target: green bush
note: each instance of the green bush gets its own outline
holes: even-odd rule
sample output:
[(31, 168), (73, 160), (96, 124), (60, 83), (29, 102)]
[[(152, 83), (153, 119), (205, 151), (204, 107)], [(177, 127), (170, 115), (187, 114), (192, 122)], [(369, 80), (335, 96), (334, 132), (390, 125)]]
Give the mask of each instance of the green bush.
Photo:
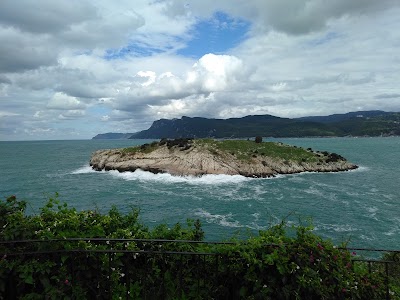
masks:
[[(0, 299), (13, 298), (42, 299), (44, 294), (49, 299), (90, 299), (94, 298), (167, 299), (380, 299), (386, 298), (385, 269), (377, 266), (370, 273), (367, 265), (361, 262), (355, 262), (351, 253), (314, 234), (311, 226), (289, 227), (283, 222), (245, 240), (216, 244), (202, 242), (204, 235), (200, 222), (188, 220), (186, 225), (177, 224), (171, 228), (162, 224), (150, 230), (139, 221), (139, 211), (135, 208), (123, 215), (113, 206), (107, 215), (95, 211), (78, 211), (59, 202), (56, 197), (50, 199), (37, 215), (25, 215), (26, 202), (17, 200), (14, 195), (0, 202)], [(399, 278), (390, 278), (391, 299), (399, 299)], [(392, 266), (393, 274), (399, 274), (398, 267)], [(179, 242), (179, 240), (190, 240), (198, 242)]]

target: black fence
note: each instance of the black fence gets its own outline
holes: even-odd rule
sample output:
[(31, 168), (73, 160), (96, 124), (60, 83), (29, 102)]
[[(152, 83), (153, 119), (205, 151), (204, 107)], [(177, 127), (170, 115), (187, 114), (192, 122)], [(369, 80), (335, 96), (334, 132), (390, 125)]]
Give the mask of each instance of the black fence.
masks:
[[(234, 253), (203, 252), (199, 251), (199, 245), (235, 244), (228, 243), (167, 240), (115, 239), (78, 239), (40, 240), (8, 241), (0, 241), (0, 267), (2, 259), (12, 261), (18, 257), (18, 274), (12, 267), (0, 280), (0, 288), (3, 292), (0, 299), (16, 299), (31, 291), (50, 299), (66, 298), (75, 299), (209, 299), (211, 294), (216, 299), (241, 299), (240, 278), (232, 278), (233, 270), (240, 260)], [(384, 279), (386, 299), (392, 299), (389, 282), (393, 275), (399, 268), (400, 251), (395, 251), (376, 249), (345, 248), (341, 249), (353, 253), (353, 268), (359, 265), (367, 266), (370, 273), (380, 272)], [(30, 266), (24, 278), (24, 261)], [(88, 244), (100, 246), (87, 249)], [(269, 244), (265, 247), (276, 247), (279, 245)], [(385, 259), (381, 258), (385, 252)], [(5, 251), (1, 249), (14, 249)], [(244, 263), (242, 268), (247, 268)], [(85, 289), (81, 288), (85, 283)], [(32, 272), (32, 261), (34, 266)]]

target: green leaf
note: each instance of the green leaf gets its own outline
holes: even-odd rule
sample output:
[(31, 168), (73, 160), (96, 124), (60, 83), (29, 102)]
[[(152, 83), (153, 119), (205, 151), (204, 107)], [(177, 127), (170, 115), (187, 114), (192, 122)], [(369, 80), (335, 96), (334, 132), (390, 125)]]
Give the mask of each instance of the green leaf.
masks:
[(25, 283), (33, 285), (34, 281), (32, 275), (33, 274), (21, 274), (21, 280), (22, 278)]
[(242, 297), (246, 297), (247, 293), (247, 288), (244, 286), (242, 286), (240, 290), (240, 296)]
[(65, 261), (70, 257), (66, 255), (62, 255), (61, 258), (62, 263), (63, 263), (64, 265)]

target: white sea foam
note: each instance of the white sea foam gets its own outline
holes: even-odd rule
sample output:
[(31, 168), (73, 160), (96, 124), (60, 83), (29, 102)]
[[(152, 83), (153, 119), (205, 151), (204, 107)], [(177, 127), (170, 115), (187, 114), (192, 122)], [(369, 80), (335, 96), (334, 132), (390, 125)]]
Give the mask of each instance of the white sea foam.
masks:
[(379, 221), (379, 220), (376, 216), (377, 213), (379, 209), (377, 207), (373, 206), (374, 207), (366, 207), (366, 209), (369, 214), (365, 215), (366, 216), (373, 219), (377, 221)]
[(367, 241), (371, 241), (375, 240), (375, 237), (367, 236), (363, 234), (359, 236), (361, 237), (360, 238), (363, 240)]
[(395, 230), (393, 229), (387, 232), (382, 233), (387, 236), (391, 236), (397, 233), (398, 230)]
[(149, 181), (167, 183), (186, 183), (196, 185), (210, 185), (231, 184), (235, 184), (247, 181), (252, 179), (243, 176), (237, 175), (204, 175), (200, 177), (190, 176), (173, 176), (167, 173), (154, 174), (150, 172), (139, 170), (132, 172), (127, 172), (109, 171), (109, 175), (110, 174), (115, 177), (121, 178), (128, 181)]
[(260, 214), (261, 213), (255, 213), (251, 215), (256, 219), (253, 221), (257, 222), (259, 220)]
[(226, 215), (212, 214), (202, 209), (197, 209), (194, 214), (200, 217), (205, 218), (208, 223), (215, 223), (225, 227), (232, 227), (236, 228), (243, 227), (237, 220), (232, 220), (232, 214), (230, 213)]
[(368, 206), (367, 211), (371, 213), (376, 213), (378, 210), (378, 208), (374, 206), (373, 207), (369, 207)]
[(91, 166), (87, 165), (84, 166), (79, 168), (75, 170), (68, 174), (80, 174), (93, 173), (97, 171), (93, 170)]
[(258, 225), (260, 217), (260, 213), (255, 213), (251, 215), (255, 218), (254, 219), (250, 225), (248, 226), (247, 227), (251, 229), (260, 230), (264, 230), (268, 228), (264, 226), (260, 226), (259, 223)]
[(363, 166), (359, 166), (357, 169), (349, 170), (349, 172), (362, 172), (369, 171), (370, 169), (369, 167)]
[(392, 227), (389, 231), (382, 233), (387, 236), (392, 236), (396, 234), (397, 235), (399, 234), (400, 230), (399, 226), (394, 226), (396, 227)]
[(318, 224), (321, 229), (326, 230), (332, 230), (336, 232), (353, 232), (358, 231), (360, 230), (349, 224), (327, 224), (321, 223), (319, 224)]

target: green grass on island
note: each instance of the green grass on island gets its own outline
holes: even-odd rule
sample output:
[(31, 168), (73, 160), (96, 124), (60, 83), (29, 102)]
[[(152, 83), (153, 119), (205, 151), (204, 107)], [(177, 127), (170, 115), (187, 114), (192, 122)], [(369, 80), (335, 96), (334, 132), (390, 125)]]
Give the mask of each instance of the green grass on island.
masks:
[(145, 144), (137, 146), (130, 147), (124, 148), (122, 149), (122, 153), (125, 154), (145, 153), (150, 153), (155, 150), (159, 147), (159, 143), (157, 142), (153, 142), (150, 144)]
[(213, 148), (235, 156), (240, 159), (245, 160), (249, 160), (255, 156), (266, 156), (285, 160), (289, 160), (297, 162), (317, 162), (319, 159), (319, 155), (308, 150), (298, 147), (275, 142), (263, 142), (259, 143), (249, 140), (223, 140), (202, 139), (194, 141), (200, 145), (206, 145)]
[[(122, 149), (122, 153), (126, 154), (145, 153), (150, 153), (166, 143), (169, 148), (177, 145), (182, 147), (187, 146), (187, 150), (192, 146), (204, 147), (216, 155), (221, 155), (228, 154), (233, 155), (237, 158), (243, 160), (249, 160), (253, 157), (258, 156), (263, 156), (275, 158), (287, 161), (292, 161), (300, 163), (304, 162), (309, 163), (317, 162), (323, 160), (323, 157), (329, 155), (327, 152), (315, 152), (310, 149), (306, 149), (299, 147), (285, 144), (278, 142), (261, 142), (257, 143), (253, 140), (225, 140), (203, 139), (181, 139), (169, 140), (163, 139), (159, 142), (155, 141), (151, 143)], [(344, 159), (338, 155), (334, 154), (337, 158)]]

